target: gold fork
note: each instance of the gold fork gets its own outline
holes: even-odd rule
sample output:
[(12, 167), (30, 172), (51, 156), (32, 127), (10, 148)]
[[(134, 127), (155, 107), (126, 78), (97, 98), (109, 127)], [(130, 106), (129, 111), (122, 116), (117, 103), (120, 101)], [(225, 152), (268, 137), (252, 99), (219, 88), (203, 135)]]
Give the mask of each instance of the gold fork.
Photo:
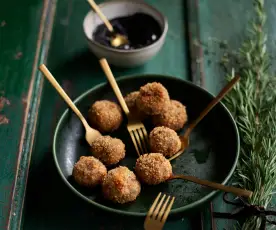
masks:
[(103, 70), (121, 106), (126, 115), (128, 119), (128, 123), (127, 128), (132, 140), (138, 155), (139, 156), (145, 153), (147, 153), (148, 140), (148, 136), (147, 131), (143, 123), (130, 113), (125, 101), (120, 90), (114, 77), (107, 61), (104, 57), (103, 59), (100, 59), (100, 63)]
[[(164, 204), (163, 203), (166, 197), (166, 195), (164, 194), (159, 202), (159, 198), (161, 197), (161, 191), (156, 198), (150, 209), (147, 214), (144, 224), (144, 226), (145, 230), (161, 230), (163, 227), (165, 223), (173, 204), (175, 199), (175, 197), (172, 197), (168, 196)], [(171, 200), (169, 204), (168, 203), (170, 199), (171, 197)]]

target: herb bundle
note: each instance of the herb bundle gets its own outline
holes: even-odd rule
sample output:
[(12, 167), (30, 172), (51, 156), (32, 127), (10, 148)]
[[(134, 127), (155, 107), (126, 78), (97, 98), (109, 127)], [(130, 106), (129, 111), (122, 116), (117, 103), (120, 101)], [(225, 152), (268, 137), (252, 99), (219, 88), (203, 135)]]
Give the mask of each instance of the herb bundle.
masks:
[[(271, 201), (276, 185), (276, 88), (275, 80), (270, 70), (270, 58), (266, 49), (267, 36), (264, 30), (266, 19), (266, 15), (264, 7), (264, 0), (254, 0), (255, 17), (253, 21), (250, 25), (248, 37), (234, 57), (236, 65), (235, 69), (227, 76), (228, 80), (232, 78), (237, 74), (241, 76), (240, 80), (233, 89), (226, 97), (224, 102), (233, 115), (237, 124), (240, 133), (241, 147), (240, 159), (237, 167), (236, 174), (237, 182), (240, 187), (251, 190), (255, 193), (249, 201), (252, 204), (267, 207)], [(260, 220), (254, 217), (247, 220), (242, 224), (241, 228), (246, 230), (259, 229)], [(233, 62), (228, 62), (228, 67)]]

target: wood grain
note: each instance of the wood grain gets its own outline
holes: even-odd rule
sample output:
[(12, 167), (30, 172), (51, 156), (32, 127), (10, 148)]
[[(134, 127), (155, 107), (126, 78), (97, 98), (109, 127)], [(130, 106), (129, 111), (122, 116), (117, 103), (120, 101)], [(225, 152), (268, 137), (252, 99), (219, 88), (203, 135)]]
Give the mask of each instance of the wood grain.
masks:
[(1, 114), (10, 122), (0, 125), (0, 200), (0, 229), (6, 229), (9, 224), (9, 217), (10, 213), (14, 214), (11, 209), (14, 188), (15, 188), (14, 182), (17, 177), (17, 164), (20, 160), (21, 153), (19, 148), (21, 139), (22, 129), (27, 112), (28, 113), (25, 101), (24, 99), (28, 93), (32, 76), (32, 71), (36, 47), (35, 45), (38, 38), (39, 27), (43, 3), (35, 0), (29, 0), (26, 2), (18, 2), (16, 8), (13, 3), (6, 3), (1, 5), (0, 12), (0, 95), (10, 101), (10, 105), (2, 108)]
[(41, 78), (39, 74), (37, 74), (37, 66), (39, 62), (44, 60), (47, 56), (47, 48), (49, 44), (49, 36), (51, 36), (52, 26), (52, 20), (54, 15), (54, 11), (55, 1), (45, 1), (43, 7), (39, 28), (35, 52), (31, 74), (30, 82), (27, 97), (24, 96), (22, 100), (25, 106), (25, 117), (23, 121), (23, 125), (21, 135), (18, 153), (16, 172), (16, 176), (14, 181), (11, 202), (11, 208), (9, 214), (9, 218), (7, 222), (7, 228), (12, 229), (18, 229), (21, 223), (22, 212), (24, 204), (25, 195), (25, 191), (28, 175), (28, 170), (31, 155), (36, 125), (36, 118), (38, 114), (38, 110), (39, 106), (43, 80)]

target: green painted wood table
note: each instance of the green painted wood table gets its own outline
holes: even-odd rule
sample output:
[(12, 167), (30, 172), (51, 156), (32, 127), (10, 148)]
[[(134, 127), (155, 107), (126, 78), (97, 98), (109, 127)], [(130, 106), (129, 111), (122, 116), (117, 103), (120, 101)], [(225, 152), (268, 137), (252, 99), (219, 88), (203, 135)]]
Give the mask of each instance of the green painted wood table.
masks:
[[(67, 107), (49, 83), (45, 81), (37, 68), (39, 64), (46, 63), (49, 68), (71, 98), (75, 98), (81, 93), (99, 83), (106, 81), (97, 59), (89, 52), (82, 29), (82, 23), (84, 16), (90, 9), (86, 1), (72, 0), (65, 1), (49, 0), (40, 1), (36, 0), (17, 1), (17, 5), (7, 2), (0, 7), (0, 229), (97, 229), (142, 229), (143, 220), (114, 216), (92, 208), (71, 193), (62, 182), (53, 164), (51, 149), (54, 129), (61, 114)], [(169, 23), (169, 29), (167, 39), (161, 52), (144, 66), (132, 69), (113, 69), (115, 76), (120, 76), (135, 73), (159, 73), (176, 76), (180, 78), (192, 81), (208, 89), (213, 93), (217, 93), (225, 83), (223, 74), (217, 66), (217, 59), (221, 51), (215, 45), (211, 45), (211, 51), (198, 44), (199, 39), (206, 43), (213, 37), (222, 40), (226, 40), (235, 48), (239, 46), (244, 34), (245, 27), (251, 13), (252, 1), (248, 0), (208, 0), (146, 0), (167, 16)], [(210, 214), (212, 210), (221, 211), (231, 210), (222, 201), (219, 195), (213, 202), (204, 209), (190, 216), (183, 216), (178, 219), (170, 219), (166, 224), (165, 229), (233, 229), (234, 221), (217, 220), (213, 221)], [(268, 27), (272, 37), (275, 33), (274, 23), (276, 16), (276, 6), (268, 0), (267, 8), (269, 16)], [(275, 47), (274, 42), (268, 45), (273, 53)]]

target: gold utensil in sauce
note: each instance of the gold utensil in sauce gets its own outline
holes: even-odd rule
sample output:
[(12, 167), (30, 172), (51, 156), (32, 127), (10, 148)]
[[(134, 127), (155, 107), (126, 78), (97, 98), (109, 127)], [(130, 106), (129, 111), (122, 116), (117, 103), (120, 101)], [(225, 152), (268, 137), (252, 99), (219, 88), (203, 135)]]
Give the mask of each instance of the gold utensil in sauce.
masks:
[(87, 0), (90, 5), (92, 8), (98, 15), (104, 23), (109, 31), (112, 33), (111, 41), (111, 45), (114, 47), (118, 47), (122, 45), (128, 44), (128, 38), (125, 36), (121, 34), (119, 34), (115, 32), (113, 27), (109, 21), (106, 17), (101, 11), (97, 4), (96, 4), (94, 0)]

